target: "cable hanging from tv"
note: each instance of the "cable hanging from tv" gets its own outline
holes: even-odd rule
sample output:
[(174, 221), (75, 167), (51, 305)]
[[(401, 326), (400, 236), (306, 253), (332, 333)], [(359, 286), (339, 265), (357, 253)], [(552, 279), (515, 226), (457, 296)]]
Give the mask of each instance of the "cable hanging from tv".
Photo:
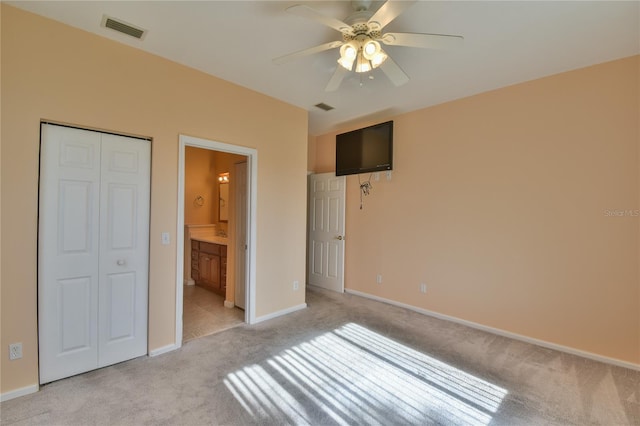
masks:
[(361, 182), (361, 178), (360, 174), (358, 174), (358, 178), (360, 187), (360, 210), (364, 209), (363, 208), (363, 197), (370, 195), (370, 190), (374, 188), (373, 187), (371, 183), (371, 179), (372, 175), (371, 173), (368, 180), (364, 182)]

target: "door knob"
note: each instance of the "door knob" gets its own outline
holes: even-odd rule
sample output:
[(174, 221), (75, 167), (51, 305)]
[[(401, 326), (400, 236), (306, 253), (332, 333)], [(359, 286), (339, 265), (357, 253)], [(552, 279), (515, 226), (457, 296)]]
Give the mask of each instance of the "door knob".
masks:
[(343, 236), (340, 235), (336, 237), (338, 240), (343, 240)]
[(120, 266), (125, 265), (125, 263), (126, 263), (124, 259), (118, 259), (116, 263)]

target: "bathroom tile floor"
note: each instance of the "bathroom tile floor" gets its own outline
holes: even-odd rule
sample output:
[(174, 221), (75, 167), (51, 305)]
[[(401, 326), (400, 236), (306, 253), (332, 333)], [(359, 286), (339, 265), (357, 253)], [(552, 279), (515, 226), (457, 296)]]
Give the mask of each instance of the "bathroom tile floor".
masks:
[(231, 328), (244, 323), (244, 311), (238, 308), (228, 308), (224, 307), (224, 297), (197, 286), (184, 286), (183, 299), (183, 342), (209, 335)]

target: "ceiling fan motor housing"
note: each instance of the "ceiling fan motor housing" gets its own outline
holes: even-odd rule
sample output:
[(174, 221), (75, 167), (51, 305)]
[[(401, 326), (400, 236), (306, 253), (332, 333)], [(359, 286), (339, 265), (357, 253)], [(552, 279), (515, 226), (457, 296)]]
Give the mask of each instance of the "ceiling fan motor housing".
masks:
[(365, 10), (363, 11), (359, 11), (352, 14), (347, 17), (344, 22), (352, 26), (354, 31), (358, 31), (359, 29), (358, 27), (363, 25), (365, 30), (369, 31), (369, 27), (367, 24), (373, 15), (372, 11)]
[(381, 32), (377, 31), (372, 31), (370, 32), (356, 32), (352, 35), (347, 34), (343, 34), (343, 42), (347, 43), (355, 40), (360, 42), (364, 42), (368, 40), (376, 40), (381, 38)]
[(372, 13), (368, 11), (364, 11), (360, 12), (357, 12), (348, 17), (345, 21), (351, 26), (353, 33), (343, 33), (343, 40), (345, 43), (353, 40), (363, 42), (370, 39), (376, 40), (382, 37), (381, 31), (377, 30), (373, 30), (369, 27), (368, 22), (372, 15)]

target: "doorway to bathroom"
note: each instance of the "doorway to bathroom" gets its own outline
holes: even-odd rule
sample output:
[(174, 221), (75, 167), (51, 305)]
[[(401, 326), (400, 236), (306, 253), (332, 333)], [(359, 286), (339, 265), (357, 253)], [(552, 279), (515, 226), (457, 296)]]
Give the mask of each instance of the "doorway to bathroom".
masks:
[(255, 184), (252, 179), (255, 174), (257, 154), (254, 150), (181, 135), (179, 159), (179, 194), (178, 241), (179, 249), (176, 301), (176, 345), (248, 322), (254, 317), (253, 292), (254, 281), (252, 272), (255, 268), (255, 256), (251, 237), (255, 232), (254, 208)]

